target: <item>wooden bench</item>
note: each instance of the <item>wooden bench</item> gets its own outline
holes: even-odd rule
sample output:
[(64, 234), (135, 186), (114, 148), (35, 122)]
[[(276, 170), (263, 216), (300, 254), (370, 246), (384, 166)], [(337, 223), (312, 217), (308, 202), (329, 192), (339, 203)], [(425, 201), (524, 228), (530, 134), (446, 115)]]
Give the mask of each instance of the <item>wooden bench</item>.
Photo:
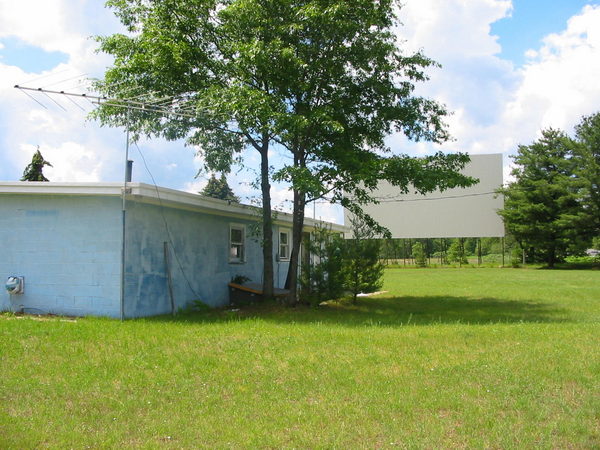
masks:
[[(228, 283), (229, 291), (230, 304), (234, 306), (248, 304), (263, 300), (262, 284), (254, 283), (238, 284), (232, 282)], [(284, 299), (290, 292), (289, 290), (285, 289), (274, 288), (274, 296), (279, 299)]]

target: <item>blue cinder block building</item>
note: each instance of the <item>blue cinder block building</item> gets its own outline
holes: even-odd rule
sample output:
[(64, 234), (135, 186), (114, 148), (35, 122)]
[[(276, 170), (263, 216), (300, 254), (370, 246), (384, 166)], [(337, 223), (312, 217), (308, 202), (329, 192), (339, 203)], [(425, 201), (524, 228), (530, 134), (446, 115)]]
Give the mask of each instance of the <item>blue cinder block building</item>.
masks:
[[(228, 304), (228, 283), (234, 276), (241, 275), (257, 283), (262, 283), (262, 252), (259, 237), (255, 235), (259, 214), (256, 208), (179, 191), (140, 183), (128, 183), (123, 202), (123, 183), (109, 183), (1, 182), (0, 187), (0, 240), (3, 250), (0, 259), (0, 281), (12, 276), (24, 277), (23, 294), (0, 293), (0, 310), (6, 310), (81, 316), (88, 315), (131, 318), (169, 313), (197, 300), (216, 307)], [(276, 287), (283, 287), (287, 273), (291, 248), (291, 215), (280, 212), (274, 225), (274, 263)], [(345, 232), (345, 226), (331, 224), (333, 231)], [(315, 226), (315, 221), (306, 218), (307, 231)]]

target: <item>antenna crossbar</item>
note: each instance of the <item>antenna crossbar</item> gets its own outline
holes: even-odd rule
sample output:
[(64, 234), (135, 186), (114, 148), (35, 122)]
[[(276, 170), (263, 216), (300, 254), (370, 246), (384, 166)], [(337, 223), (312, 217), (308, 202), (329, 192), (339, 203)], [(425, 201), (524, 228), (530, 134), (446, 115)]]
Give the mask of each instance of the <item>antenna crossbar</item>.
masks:
[[(65, 97), (69, 98), (73, 97), (87, 99), (92, 103), (100, 106), (103, 105), (115, 107), (120, 107), (129, 109), (175, 116), (183, 117), (192, 119), (197, 117), (189, 113), (188, 109), (178, 110), (167, 108), (160, 105), (129, 99), (110, 98), (106, 96), (102, 96), (84, 93), (77, 93), (39, 88), (34, 88), (17, 85), (13, 87), (22, 91), (41, 105), (46, 107), (25, 91), (42, 93), (56, 103), (49, 95), (50, 94), (67, 96)], [(62, 106), (58, 104), (63, 110)]]

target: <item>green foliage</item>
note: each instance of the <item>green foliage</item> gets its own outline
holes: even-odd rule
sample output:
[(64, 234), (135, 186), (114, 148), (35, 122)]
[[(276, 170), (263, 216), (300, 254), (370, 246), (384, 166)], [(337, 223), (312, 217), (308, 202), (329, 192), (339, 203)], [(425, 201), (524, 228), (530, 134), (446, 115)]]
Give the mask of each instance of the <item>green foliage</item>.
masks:
[(575, 130), (575, 139), (568, 138), (563, 132), (551, 129), (543, 131), (541, 139), (528, 146), (520, 146), (517, 154), (514, 158), (516, 166), (512, 173), (516, 181), (501, 191), (505, 196), (505, 209), (500, 212), (504, 219), (508, 230), (527, 252), (528, 259), (546, 262), (550, 267), (567, 256), (582, 254), (585, 249), (600, 232), (600, 112), (583, 118)]
[(350, 221), (353, 235), (352, 239), (346, 240), (343, 249), (343, 264), (344, 286), (351, 294), (353, 303), (356, 303), (358, 293), (370, 293), (375, 292), (381, 288), (383, 283), (383, 274), (384, 266), (379, 262), (380, 246), (380, 241), (376, 239), (375, 231), (365, 222), (359, 218), (351, 218)]
[(318, 305), (324, 301), (339, 298), (344, 294), (344, 279), (342, 253), (344, 241), (339, 235), (332, 233), (330, 228), (323, 225), (316, 227), (307, 246), (313, 261), (302, 266), (300, 280), (301, 298), (314, 306)]
[(519, 146), (517, 155), (513, 157), (516, 166), (511, 173), (516, 181), (500, 191), (505, 195), (505, 208), (498, 213), (504, 218), (507, 229), (515, 238), (523, 248), (536, 250), (531, 256), (544, 261), (551, 267), (566, 256), (569, 250), (573, 252), (581, 251), (582, 225), (586, 219), (580, 200), (581, 182), (574, 176), (575, 162), (573, 157), (574, 142), (562, 132), (553, 129), (543, 130), (541, 139), (527, 146), (523, 145)]
[(565, 262), (570, 264), (577, 265), (591, 266), (600, 264), (600, 255), (595, 256), (569, 256), (565, 258)]
[(514, 246), (511, 251), (510, 257), (511, 255), (510, 263), (513, 268), (517, 268), (521, 266), (523, 259), (523, 251), (520, 247), (516, 246)]
[(178, 308), (177, 315), (184, 315), (192, 313), (202, 312), (206, 312), (213, 309), (201, 300), (197, 299), (189, 302), (183, 307)]
[(421, 242), (417, 242), (413, 244), (412, 249), (412, 254), (415, 260), (415, 264), (419, 267), (426, 267), (427, 265), (427, 259), (424, 246)]
[(38, 147), (32, 158), (32, 160), (26, 167), (24, 171), (22, 176), (21, 181), (39, 181), (48, 182), (49, 180), (44, 176), (43, 171), (44, 166), (48, 166), (52, 167), (52, 164), (44, 159), (40, 151)]
[[(447, 110), (435, 101), (415, 95), (415, 84), (427, 80), (427, 70), (438, 65), (420, 52), (408, 53), (399, 49), (397, 35), (396, 1), (349, 0), (186, 0), (108, 0), (107, 5), (112, 8), (130, 33), (98, 38), (100, 50), (114, 56), (115, 64), (96, 87), (108, 96), (119, 99), (135, 96), (138, 101), (153, 103), (171, 97), (170, 114), (152, 110), (139, 111), (118, 107), (118, 101), (104, 103), (95, 115), (103, 124), (128, 126), (136, 135), (158, 135), (171, 139), (185, 138), (200, 151), (207, 169), (225, 171), (239, 160), (243, 148), (255, 148), (261, 155), (261, 184), (264, 212), (265, 264), (269, 264), (270, 220), (269, 147), (275, 143), (289, 153), (291, 163), (275, 169), (274, 180), (290, 182), (295, 192), (294, 236), (300, 236), (305, 201), (327, 196), (362, 216), (361, 205), (372, 200), (370, 193), (380, 179), (388, 180), (402, 191), (413, 189), (419, 192), (469, 185), (476, 181), (457, 172), (469, 161), (468, 155), (436, 155), (420, 158), (390, 154), (384, 139), (393, 131), (403, 132), (409, 139), (445, 142), (449, 136), (444, 122)], [(295, 273), (297, 251), (292, 253), (291, 271)], [(368, 216), (364, 219), (372, 226), (377, 225)]]
[(481, 250), (483, 255), (494, 254), (502, 254), (502, 246), (500, 238), (492, 238), (486, 237), (488, 238), (481, 238)]
[(224, 174), (223, 173), (219, 179), (217, 179), (213, 172), (207, 184), (204, 188), (200, 193), (202, 195), (218, 199), (226, 200), (230, 202), (239, 203), (240, 201), (239, 197), (235, 195), (233, 191), (230, 187)]
[(574, 146), (573, 158), (576, 164), (575, 175), (581, 183), (581, 201), (584, 209), (583, 213), (587, 218), (580, 223), (582, 233), (588, 237), (597, 237), (600, 233), (600, 112), (584, 117), (575, 129), (575, 135), (578, 145)]
[(468, 260), (465, 255), (463, 243), (460, 239), (456, 239), (452, 241), (452, 242), (447, 252), (447, 259), (449, 263), (468, 264)]
[(380, 240), (374, 239), (375, 234), (372, 228), (356, 217), (352, 221), (353, 239), (344, 239), (325, 226), (318, 227), (313, 234), (309, 247), (314, 263), (303, 266), (300, 281), (302, 298), (309, 301), (312, 305), (317, 305), (325, 300), (337, 299), (348, 293), (352, 296), (352, 300), (355, 304), (358, 293), (369, 293), (374, 292), (381, 288), (384, 266), (379, 262), (380, 250)]

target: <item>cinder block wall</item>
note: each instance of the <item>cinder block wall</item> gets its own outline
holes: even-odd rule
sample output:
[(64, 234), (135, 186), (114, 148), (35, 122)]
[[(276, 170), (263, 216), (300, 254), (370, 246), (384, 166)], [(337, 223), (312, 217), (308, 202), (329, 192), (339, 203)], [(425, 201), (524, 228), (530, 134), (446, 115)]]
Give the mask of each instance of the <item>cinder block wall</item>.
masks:
[[(23, 308), (28, 313), (49, 313), (69, 315), (99, 315), (118, 317), (120, 304), (121, 220), (120, 199), (110, 197), (30, 195), (6, 195), (0, 196), (0, 240), (2, 252), (0, 256), (0, 280), (2, 284), (0, 295), (0, 310), (17, 310)], [(9, 275), (25, 276), (25, 294), (11, 296), (4, 290), (4, 283)]]
[[(195, 300), (199, 300), (211, 306), (223, 306), (229, 302), (227, 284), (234, 275), (243, 275), (258, 283), (262, 283), (262, 249), (259, 242), (251, 236), (250, 227), (252, 221), (213, 215), (205, 213), (129, 201), (127, 205), (126, 270), (126, 295), (125, 314), (127, 318), (169, 313), (171, 310), (164, 254), (164, 242), (169, 242), (169, 254), (174, 300), (176, 310)], [(246, 259), (244, 263), (230, 263), (228, 255), (229, 249), (229, 227), (231, 223), (246, 225)], [(281, 286), (286, 279), (288, 262), (275, 262), (275, 281)], [(170, 232), (166, 231), (165, 220)], [(277, 236), (275, 226), (274, 239)]]

